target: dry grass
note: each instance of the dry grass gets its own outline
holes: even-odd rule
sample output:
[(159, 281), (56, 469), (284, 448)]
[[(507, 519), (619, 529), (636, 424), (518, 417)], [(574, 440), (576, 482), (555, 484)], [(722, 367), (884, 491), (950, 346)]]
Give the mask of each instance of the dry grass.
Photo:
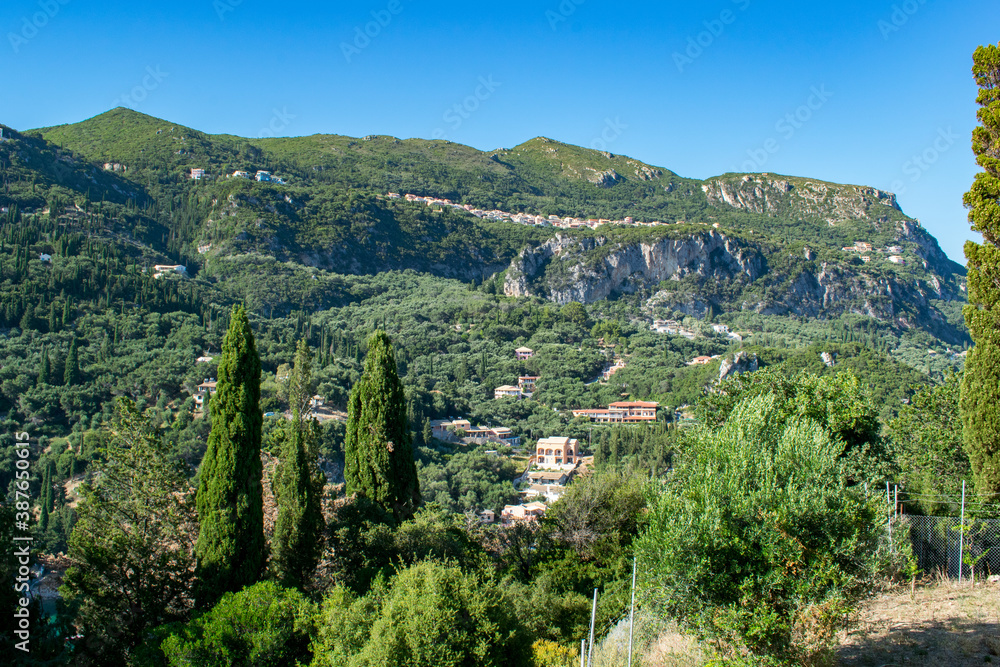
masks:
[(912, 597), (908, 586), (888, 591), (861, 609), (855, 629), (849, 632), (836, 652), (838, 665), (862, 667), (877, 667), (896, 665), (963, 667), (967, 665), (1000, 664), (1000, 588), (995, 584), (977, 584), (974, 588), (966, 582), (961, 586), (952, 581), (940, 581), (918, 587)]
[[(887, 667), (899, 665), (918, 667), (960, 667), (989, 664), (1000, 666), (1000, 585), (979, 583), (973, 588), (967, 581), (960, 586), (955, 581), (943, 580), (919, 585), (911, 596), (909, 585), (888, 590), (861, 608), (850, 631), (841, 635), (840, 646), (834, 650), (832, 664), (847, 667)], [(673, 630), (662, 632), (647, 648), (639, 664), (645, 667), (698, 667), (708, 661), (709, 653), (693, 639)]]

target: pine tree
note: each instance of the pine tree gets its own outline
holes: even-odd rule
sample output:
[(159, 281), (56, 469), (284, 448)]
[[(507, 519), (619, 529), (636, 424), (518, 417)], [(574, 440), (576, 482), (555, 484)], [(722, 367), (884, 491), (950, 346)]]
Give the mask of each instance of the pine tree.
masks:
[(75, 335), (71, 342), (65, 363), (64, 376), (64, 385), (71, 386), (78, 382), (80, 372), (77, 345), (77, 341)]
[(314, 419), (303, 421), (296, 410), (291, 421), (287, 423), (278, 466), (273, 483), (273, 490), (278, 510), (272, 542), (272, 562), (276, 575), (284, 586), (301, 588), (315, 568), (321, 547), (324, 522), (321, 505), (325, 478), (318, 465), (319, 423)]
[(419, 488), (406, 412), (405, 395), (399, 379), (391, 342), (385, 331), (378, 331), (370, 337), (362, 377), (352, 390), (349, 401), (347, 431), (345, 445), (345, 477), (347, 493), (366, 497), (394, 514), (397, 520), (402, 520), (412, 515), (420, 501)]
[[(83, 499), (77, 508), (78, 516), (68, 543), (73, 565), (64, 576), (63, 596), (78, 608), (77, 622), (86, 628), (86, 639), (74, 648), (74, 663), (96, 665), (123, 665), (136, 662), (134, 650), (157, 626), (185, 619), (189, 612), (193, 562), (190, 555), (196, 523), (191, 501), (192, 493), (187, 474), (176, 464), (170, 446), (132, 402), (122, 399), (118, 405), (118, 417), (106, 443), (104, 455), (93, 460), (93, 475), (81, 488)], [(49, 522), (51, 535), (65, 534), (69, 527), (70, 508), (64, 506), (52, 513)]]
[(973, 73), (980, 90), (977, 98), (980, 126), (973, 131), (973, 150), (983, 171), (977, 174), (973, 186), (964, 198), (973, 230), (982, 233), (984, 243), (966, 242), (965, 252), (968, 263), (968, 304), (964, 308), (965, 319), (975, 345), (966, 361), (961, 396), (964, 447), (969, 457), (978, 495), (989, 496), (1000, 493), (1000, 246), (1000, 117), (1000, 44), (976, 48), (973, 59)]
[(218, 372), (217, 390), (210, 402), (211, 426), (206, 453), (201, 465), (197, 504), (200, 528), (195, 550), (200, 585), (197, 598), (199, 606), (208, 608), (226, 592), (239, 590), (257, 581), (263, 569), (265, 554), (263, 527), (261, 444), (262, 415), (259, 407), (261, 366), (245, 307), (234, 308), (223, 346)]

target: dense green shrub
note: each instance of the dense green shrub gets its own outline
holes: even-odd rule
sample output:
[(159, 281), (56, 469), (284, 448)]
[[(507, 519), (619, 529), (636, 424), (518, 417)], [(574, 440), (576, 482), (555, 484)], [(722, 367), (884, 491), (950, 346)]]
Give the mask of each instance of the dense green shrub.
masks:
[(646, 598), (654, 607), (730, 653), (772, 657), (790, 661), (804, 660), (828, 647), (855, 604), (869, 592), (878, 537), (875, 507), (857, 487), (849, 488), (839, 456), (844, 444), (809, 417), (782, 417), (786, 408), (774, 394), (741, 399), (718, 429), (703, 428), (655, 504), (649, 520), (650, 526), (636, 545)]
[(467, 665), (490, 667), (526, 667), (532, 664), (530, 639), (501, 590), (494, 582), (449, 564), (422, 562), (401, 571), (389, 584), (377, 585), (367, 596), (356, 598), (344, 588), (334, 589), (326, 599), (319, 620), (318, 640), (313, 645), (314, 667), (367, 666), (376, 667), (455, 667)]
[(159, 647), (171, 667), (195, 665), (202, 667), (286, 667), (299, 661), (306, 662), (311, 658), (309, 647), (317, 608), (295, 590), (285, 589), (273, 582), (260, 582), (237, 593), (228, 593), (209, 611), (184, 625), (160, 629), (166, 636)]

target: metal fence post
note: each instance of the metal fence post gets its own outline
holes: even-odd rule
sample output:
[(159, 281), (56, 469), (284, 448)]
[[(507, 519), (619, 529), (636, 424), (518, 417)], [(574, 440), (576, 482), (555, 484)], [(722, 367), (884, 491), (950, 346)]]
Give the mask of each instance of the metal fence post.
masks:
[(597, 587), (594, 590), (592, 614), (590, 628), (587, 661), (587, 667), (592, 667), (592, 659), (594, 639), (594, 629), (596, 613), (597, 595)]
[(961, 511), (959, 531), (960, 538), (959, 549), (959, 576), (958, 580), (960, 585), (962, 583), (963, 567), (964, 535), (964, 519), (965, 497), (965, 482), (963, 479), (962, 486), (962, 492)]
[(632, 667), (632, 653), (633, 641), (634, 619), (635, 586), (636, 581), (637, 561), (637, 557), (634, 557), (633, 568), (632, 586), (630, 612), (629, 638), (628, 649), (628, 667)]
[[(887, 522), (888, 540), (890, 551), (892, 550), (892, 512), (887, 512)], [(888, 480), (886, 483), (886, 488), (887, 510), (890, 509), (891, 503), (892, 502), (890, 494), (890, 484)]]

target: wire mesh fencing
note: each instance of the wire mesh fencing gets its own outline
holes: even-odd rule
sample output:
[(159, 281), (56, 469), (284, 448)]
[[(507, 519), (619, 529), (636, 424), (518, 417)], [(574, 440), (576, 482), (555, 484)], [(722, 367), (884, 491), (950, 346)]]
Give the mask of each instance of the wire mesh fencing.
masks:
[(978, 519), (966, 517), (964, 522), (958, 517), (942, 517), (905, 515), (898, 517), (893, 533), (897, 535), (904, 534), (907, 529), (917, 566), (924, 574), (938, 574), (952, 578), (979, 579), (1000, 573), (1000, 519)]

